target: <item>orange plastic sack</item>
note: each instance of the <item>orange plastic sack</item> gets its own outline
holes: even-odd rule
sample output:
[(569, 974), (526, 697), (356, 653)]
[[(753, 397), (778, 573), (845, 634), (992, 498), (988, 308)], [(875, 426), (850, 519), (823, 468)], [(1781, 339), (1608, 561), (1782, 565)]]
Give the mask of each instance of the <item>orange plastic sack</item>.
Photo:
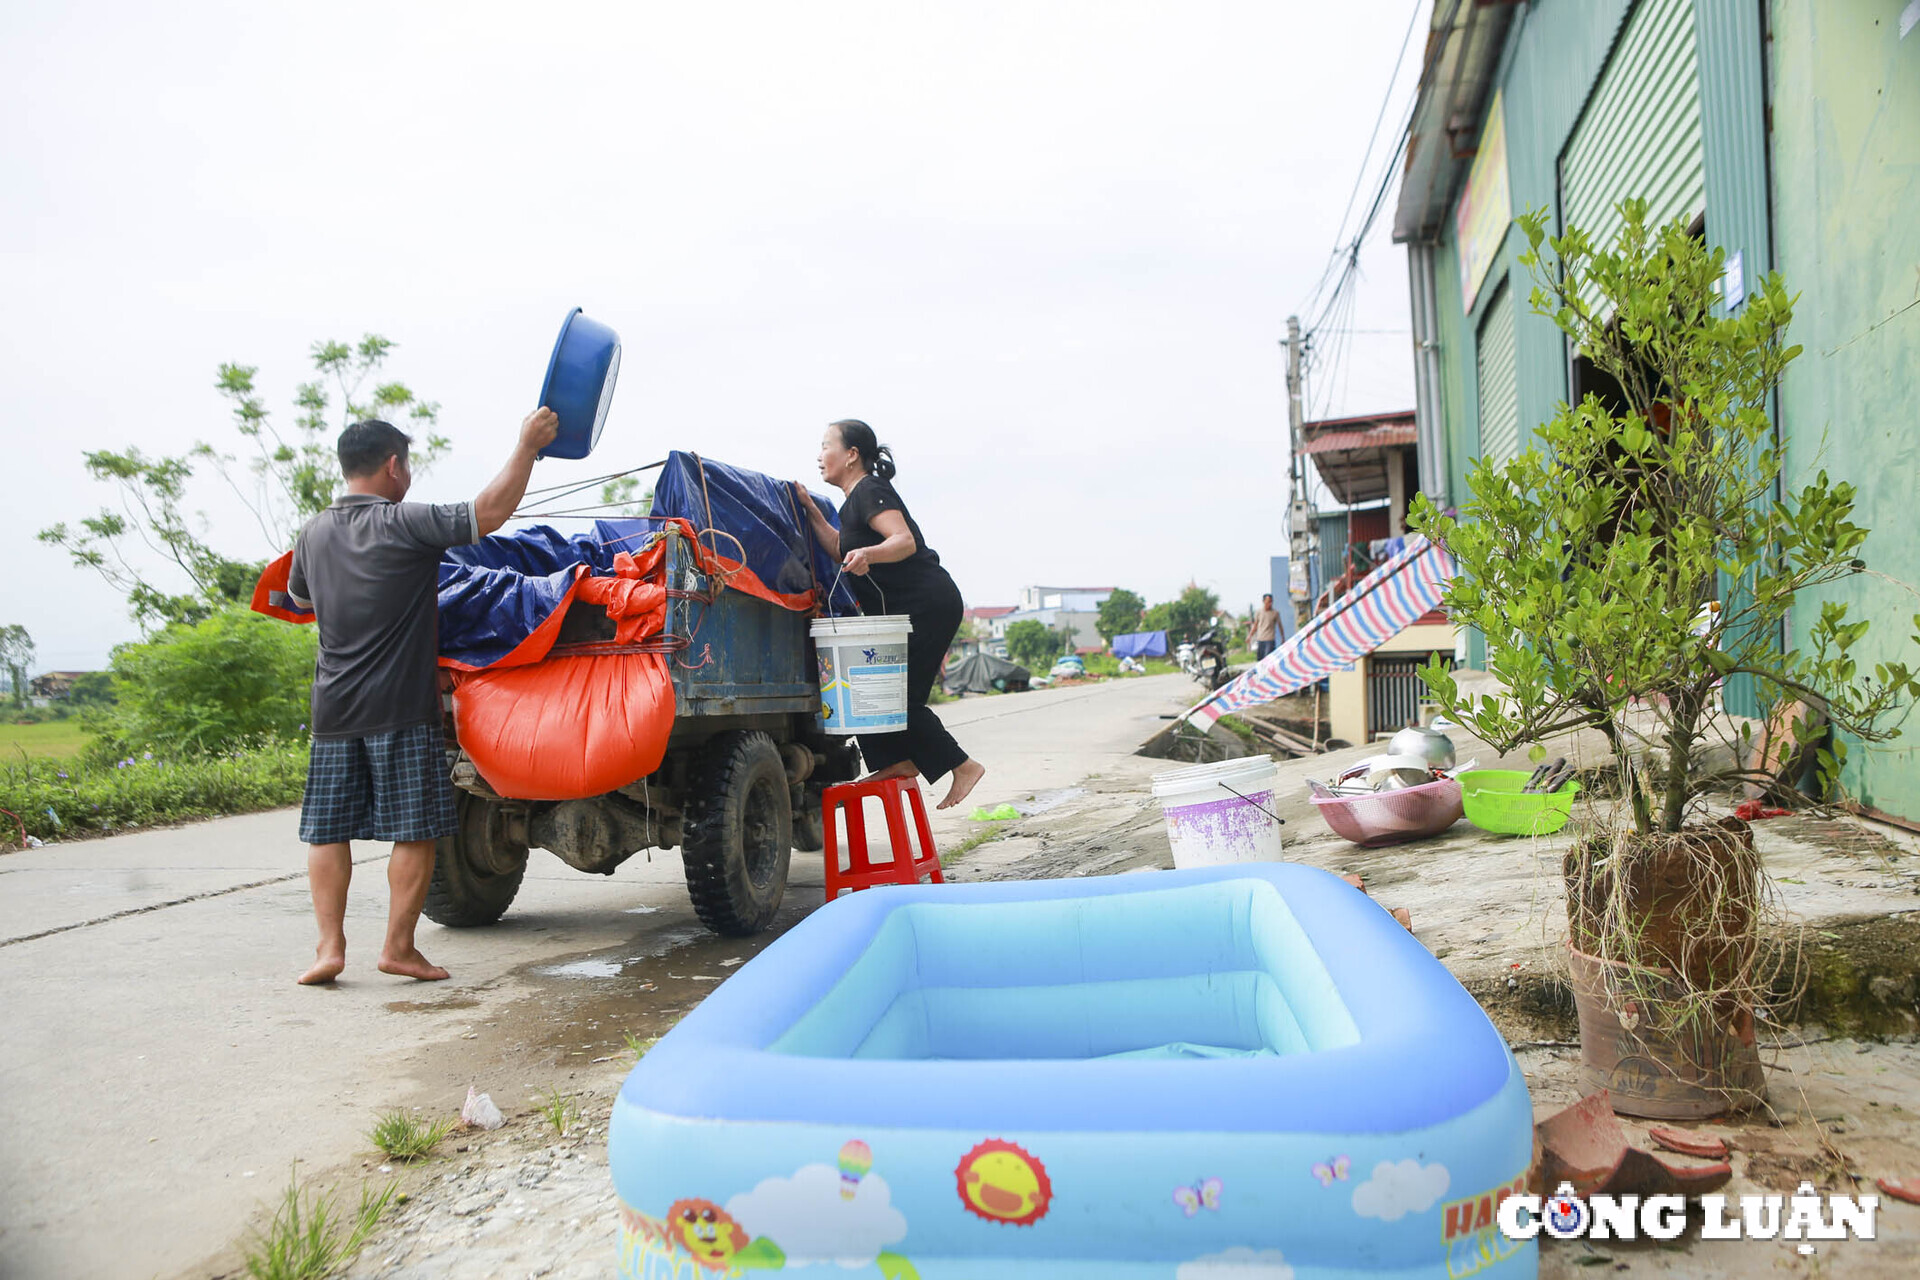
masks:
[(562, 650), (532, 664), (454, 673), (457, 737), (483, 778), (500, 795), (519, 799), (562, 800), (598, 796), (650, 774), (660, 766), (673, 725), (675, 701), (665, 653), (616, 651), (656, 636), (665, 625), (665, 586), (641, 576), (658, 568), (658, 557), (636, 559), (623, 553), (615, 559), (615, 576), (581, 578), (573, 608), (602, 607), (616, 624), (616, 637), (606, 652), (569, 653)]
[(455, 716), (459, 740), (488, 784), (502, 796), (523, 799), (560, 800), (598, 796), (652, 773), (661, 763), (674, 720), (675, 702), (665, 654), (625, 653), (587, 656), (558, 656), (530, 665), (455, 675)]

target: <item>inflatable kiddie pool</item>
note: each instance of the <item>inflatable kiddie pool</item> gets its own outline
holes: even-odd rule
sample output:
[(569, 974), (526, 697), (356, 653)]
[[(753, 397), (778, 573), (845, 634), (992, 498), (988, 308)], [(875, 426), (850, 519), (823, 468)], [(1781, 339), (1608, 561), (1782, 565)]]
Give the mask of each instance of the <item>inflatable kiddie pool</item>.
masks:
[(1332, 874), (1278, 863), (1058, 881), (881, 888), (829, 903), (738, 971), (654, 1047), (627, 1078), (610, 1122), (610, 1165), (622, 1206), (620, 1274), (633, 1280), (699, 1280), (820, 1266), (818, 1275), (953, 1280), (963, 1277), (1156, 1277), (1168, 1280), (1274, 1280), (1360, 1276), (1533, 1276), (1536, 1245), (1505, 1240), (1495, 1224), (1499, 1198), (1521, 1187), (1531, 1154), (1532, 1112), (1523, 1077), (1505, 1044), (1464, 988), (1387, 912)]

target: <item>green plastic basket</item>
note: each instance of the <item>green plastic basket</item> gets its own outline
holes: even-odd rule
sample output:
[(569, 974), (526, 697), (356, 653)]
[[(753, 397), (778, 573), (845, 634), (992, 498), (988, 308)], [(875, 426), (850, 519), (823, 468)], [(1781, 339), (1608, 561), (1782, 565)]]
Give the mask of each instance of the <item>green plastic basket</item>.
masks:
[(1502, 834), (1545, 835), (1559, 831), (1570, 819), (1572, 802), (1579, 790), (1579, 783), (1568, 781), (1552, 794), (1534, 794), (1521, 791), (1532, 773), (1506, 770), (1473, 770), (1459, 775), (1465, 815), (1469, 822), (1485, 831)]

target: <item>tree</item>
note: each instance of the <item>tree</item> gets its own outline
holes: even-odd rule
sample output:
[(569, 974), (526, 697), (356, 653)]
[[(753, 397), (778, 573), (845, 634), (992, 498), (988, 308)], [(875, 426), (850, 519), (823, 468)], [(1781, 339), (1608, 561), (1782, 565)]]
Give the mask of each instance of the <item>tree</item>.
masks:
[(609, 508), (606, 518), (641, 517), (650, 514), (654, 496), (654, 491), (651, 486), (642, 491), (639, 480), (631, 475), (613, 478), (600, 489), (600, 503)]
[(1144, 630), (1166, 630), (1171, 645), (1192, 642), (1210, 626), (1219, 604), (1218, 594), (1190, 583), (1174, 601), (1158, 604), (1147, 610), (1142, 625)]
[(1115, 635), (1131, 633), (1140, 630), (1145, 607), (1143, 598), (1127, 589), (1117, 589), (1098, 607), (1095, 629), (1110, 645)]
[(197, 623), (172, 623), (150, 641), (119, 646), (111, 659), (116, 704), (98, 726), (122, 750), (160, 750), (193, 754), (230, 748), (254, 739), (295, 737), (307, 724), (317, 638), (314, 626), (289, 626), (234, 604)]
[(112, 685), (112, 677), (109, 671), (92, 671), (79, 674), (71, 684), (65, 699), (68, 706), (78, 709), (112, 706), (116, 700)]
[(4, 667), (9, 677), (12, 699), (17, 707), (26, 703), (29, 675), (36, 651), (35, 644), (22, 624), (10, 624), (0, 628), (0, 667)]
[[(1590, 394), (1577, 406), (1564, 405), (1540, 430), (1540, 444), (1503, 465), (1481, 459), (1468, 476), (1471, 498), (1451, 520), (1420, 499), (1413, 524), (1449, 550), (1460, 569), (1446, 596), (1450, 615), (1487, 636), (1489, 666), (1507, 695), (1461, 698), (1450, 675), (1435, 666), (1425, 677), (1442, 704), (1500, 750), (1575, 729), (1595, 727), (1611, 742), (1638, 834), (1681, 831), (1692, 800), (1708, 783), (1699, 767), (1719, 723), (1713, 693), (1725, 678), (1745, 674), (1756, 679), (1764, 702), (1793, 698), (1819, 708), (1830, 723), (1860, 741), (1884, 741), (1883, 717), (1920, 692), (1914, 669), (1895, 661), (1862, 672), (1850, 652), (1868, 631), (1866, 621), (1848, 621), (1845, 603), (1821, 601), (1805, 648), (1782, 652), (1772, 643), (1796, 597), (1864, 570), (1867, 530), (1852, 523), (1854, 488), (1825, 474), (1775, 498), (1787, 447), (1767, 413), (1768, 398), (1799, 349), (1784, 340), (1794, 303), (1776, 272), (1762, 280), (1735, 316), (1715, 314), (1725, 255), (1691, 238), (1682, 222), (1654, 231), (1644, 225), (1644, 202), (1629, 200), (1617, 246), (1598, 251), (1577, 228), (1549, 242), (1543, 214), (1520, 219), (1531, 248), (1521, 259), (1536, 276), (1532, 300), (1622, 392), (1615, 402)], [(1651, 709), (1665, 762), (1651, 771), (1622, 720), (1630, 707)], [(1836, 778), (1847, 747), (1839, 734), (1821, 760), (1827, 777)]]
[(1064, 646), (1059, 633), (1035, 619), (1024, 619), (1013, 623), (1007, 629), (1005, 637), (1009, 659), (1039, 673), (1050, 668)]
[[(296, 387), (294, 427), (282, 433), (255, 391), (256, 366), (220, 365), (215, 387), (228, 400), (244, 460), (201, 442), (182, 455), (150, 457), (137, 448), (83, 454), (87, 474), (114, 487), (118, 503), (70, 525), (63, 521), (39, 532), (40, 541), (66, 549), (76, 565), (93, 569), (127, 599), (130, 611), (145, 631), (170, 623), (203, 621), (225, 604), (248, 599), (264, 561), (257, 557), (231, 557), (212, 547), (196, 529), (204, 522), (186, 506), (197, 463), (212, 468), (252, 512), (262, 538), (258, 550), (275, 554), (289, 547), (300, 525), (332, 502), (339, 478), (333, 437), (350, 422), (372, 415), (406, 419), (423, 437), (411, 452), (414, 469), (422, 472), (447, 450), (448, 441), (436, 432), (439, 405), (420, 399), (401, 382), (377, 382), (363, 399), (360, 391), (382, 367), (396, 343), (369, 333), (355, 346), (335, 341), (316, 342), (309, 353), (317, 378)], [(338, 408), (338, 427), (329, 422), (329, 412)], [(184, 577), (187, 590), (174, 589)]]
[[(1765, 1079), (1751, 1029), (1760, 1004), (1791, 1007), (1805, 978), (1794, 929), (1785, 927), (1750, 830), (1738, 817), (1709, 822), (1693, 803), (1706, 788), (1747, 771), (1713, 772), (1707, 751), (1717, 737), (1754, 762), (1750, 730), (1720, 715), (1715, 692), (1730, 677), (1754, 679), (1764, 704), (1800, 703), (1839, 732), (1817, 752), (1826, 786), (1836, 785), (1847, 739), (1885, 741), (1889, 715), (1920, 693), (1914, 668), (1888, 658), (1865, 673), (1852, 653), (1869, 628), (1820, 589), (1866, 570), (1867, 530), (1852, 522), (1854, 489), (1822, 472), (1793, 488), (1783, 473), (1787, 450), (1767, 407), (1797, 348), (1785, 340), (1794, 304), (1777, 272), (1762, 278), (1734, 314), (1725, 314), (1719, 289), (1726, 256), (1690, 236), (1685, 220), (1648, 229), (1644, 201), (1629, 200), (1614, 245), (1597, 249), (1578, 227), (1549, 240), (1543, 212), (1522, 216), (1534, 310), (1549, 317), (1614, 388), (1558, 408), (1530, 449), (1506, 463), (1476, 462), (1457, 519), (1418, 499), (1412, 524), (1448, 549), (1459, 568), (1445, 595), (1452, 619), (1482, 631), (1500, 695), (1463, 696), (1438, 659), (1421, 674), (1447, 712), (1503, 752), (1575, 729), (1594, 728), (1610, 743), (1624, 805), (1606, 809), (1564, 856), (1570, 980), (1589, 1071), (1631, 1058), (1656, 1070), (1611, 1075), (1615, 1109), (1664, 1115), (1677, 1100), (1709, 1112), (1762, 1103)], [(1807, 618), (1805, 647), (1782, 652), (1775, 642), (1791, 607)], [(1797, 746), (1814, 746), (1813, 714), (1794, 719)]]

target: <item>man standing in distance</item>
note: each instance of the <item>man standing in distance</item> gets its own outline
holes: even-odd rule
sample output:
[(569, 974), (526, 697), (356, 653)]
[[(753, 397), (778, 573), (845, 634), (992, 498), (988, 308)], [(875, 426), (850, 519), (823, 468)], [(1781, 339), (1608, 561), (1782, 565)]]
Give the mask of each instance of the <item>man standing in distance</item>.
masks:
[(1273, 595), (1263, 594), (1260, 608), (1253, 613), (1248, 638), (1249, 643), (1253, 647), (1257, 661), (1266, 658), (1274, 649), (1281, 620), (1280, 615), (1273, 607)]
[(429, 981), (450, 976), (419, 953), (414, 934), (432, 874), (436, 839), (456, 834), (456, 807), (444, 753), (437, 669), (437, 584), (442, 550), (476, 541), (502, 526), (523, 499), (538, 452), (556, 438), (558, 417), (544, 406), (524, 419), (515, 449), (500, 474), (470, 503), (408, 504), (410, 437), (382, 420), (357, 421), (343, 432), (337, 445), (346, 491), (302, 529), (294, 549), (287, 590), (298, 604), (315, 612), (321, 642), (312, 693), (310, 765), (301, 818), (301, 839), (310, 845), (308, 872), (319, 937), (314, 964), (298, 979), (303, 985), (331, 982), (345, 967), (344, 915), (352, 867), (351, 840), (391, 840), (389, 923), (377, 966), (382, 972)]

